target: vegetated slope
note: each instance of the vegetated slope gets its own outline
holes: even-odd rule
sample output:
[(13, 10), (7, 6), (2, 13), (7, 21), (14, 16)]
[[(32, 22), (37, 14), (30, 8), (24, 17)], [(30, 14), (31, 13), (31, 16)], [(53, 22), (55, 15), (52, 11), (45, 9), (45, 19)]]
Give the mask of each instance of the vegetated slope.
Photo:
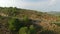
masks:
[[(0, 17), (0, 22), (1, 22), (1, 24), (3, 24), (4, 25), (4, 27), (2, 26), (2, 29), (1, 30), (7, 30), (5, 28), (8, 28), (8, 26), (6, 26), (6, 27), (5, 26), (8, 23), (8, 20), (10, 20), (10, 18), (18, 18), (18, 19), (24, 18), (26, 15), (28, 18), (31, 19), (33, 22), (31, 22), (39, 26), (42, 26), (44, 30), (53, 30), (53, 31), (59, 31), (56, 29), (60, 27), (56, 25), (51, 23), (52, 23), (59, 21), (59, 18), (57, 16), (54, 16), (54, 15), (50, 15), (51, 14), (43, 13), (43, 12), (34, 11), (34, 10), (26, 10), (26, 9), (20, 9), (20, 8), (17, 8), (15, 7), (15, 8), (9, 7), (9, 8), (7, 8), (5, 7), (5, 8), (0, 7), (0, 16), (2, 16), (2, 18)], [(41, 31), (38, 31), (39, 34)], [(9, 33), (9, 31), (8, 32)], [(4, 28), (5, 27), (5, 28)], [(43, 31), (43, 30), (42, 30)]]
[(56, 16), (60, 16), (60, 11), (51, 11), (46, 13), (51, 14)]
[(10, 16), (21, 17), (28, 16), (29, 18), (36, 19), (41, 19), (52, 20), (56, 20), (57, 18), (57, 17), (46, 13), (34, 11), (35, 10), (29, 10), (23, 9), (19, 9), (15, 7), (15, 8), (10, 7), (8, 8), (0, 8), (0, 15), (5, 16)]
[(39, 12), (32, 10), (21, 9), (15, 8), (17, 7), (13, 8), (12, 7), (6, 8), (7, 7), (3, 8), (0, 8), (0, 14), (1, 16), (12, 17), (23, 18), (25, 16), (29, 16), (27, 17), (33, 20), (41, 20), (41, 22), (49, 22), (47, 23), (51, 22), (55, 22), (59, 19), (56, 19), (59, 17), (52, 15), (46, 13), (40, 12)]

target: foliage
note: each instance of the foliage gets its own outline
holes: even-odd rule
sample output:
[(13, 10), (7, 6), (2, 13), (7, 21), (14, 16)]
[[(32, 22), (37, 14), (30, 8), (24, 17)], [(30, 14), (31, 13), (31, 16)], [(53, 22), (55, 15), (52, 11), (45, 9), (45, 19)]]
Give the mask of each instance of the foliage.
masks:
[(23, 27), (19, 30), (19, 34), (27, 34), (27, 30), (26, 32), (27, 28), (28, 27)]
[[(7, 23), (8, 20), (9, 27), (8, 28), (11, 32), (14, 32), (16, 34), (15, 32), (19, 32), (19, 34), (55, 34), (55, 31), (52, 31), (52, 30), (46, 30), (46, 29), (49, 29), (49, 27), (52, 27), (52, 29), (55, 29), (55, 28), (53, 28), (55, 25), (58, 25), (60, 27), (60, 23), (54, 23), (55, 25), (53, 25), (52, 24), (50, 25), (50, 22), (55, 21), (56, 22), (56, 19), (57, 17), (56, 16), (52, 16), (53, 15), (47, 14), (47, 13), (43, 13), (43, 12), (37, 12), (37, 11), (33, 11), (33, 10), (25, 10), (25, 9), (16, 8), (16, 7), (9, 7), (7, 8), (6, 6), (5, 8), (0, 7), (0, 12), (1, 14), (0, 14), (0, 17), (1, 19), (0, 19), (0, 23), (4, 23), (4, 24), (3, 24), (4, 26), (7, 27), (4, 25), (5, 24), (5, 21)], [(33, 22), (35, 19), (37, 21), (41, 20), (42, 21), (41, 23), (40, 22), (37, 23), (37, 22), (33, 24)], [(42, 31), (42, 27), (46, 27), (47, 28)], [(58, 28), (56, 28), (56, 31), (58, 32), (58, 30), (60, 30), (60, 28), (59, 29)], [(31, 19), (32, 20), (32, 22), (28, 19), (33, 18)], [(4, 15), (8, 15), (8, 16), (4, 16)], [(20, 18), (23, 18), (20, 20)], [(17, 18), (15, 18), (16, 16)], [(60, 19), (59, 17), (58, 19)], [(57, 20), (60, 21), (60, 20)], [(12, 17), (14, 17), (12, 18)], [(11, 18), (9, 19), (9, 18)], [(45, 23), (43, 24), (43, 23)], [(41, 26), (41, 25), (43, 25)], [(3, 16), (2, 16), (3, 15)], [(56, 18), (55, 17), (56, 17)], [(35, 25), (34, 24), (35, 24)], [(4, 28), (4, 27), (3, 27)], [(58, 30), (57, 29), (58, 29)], [(60, 31), (59, 31), (60, 32)]]
[(36, 34), (36, 31), (34, 26), (32, 24), (30, 27), (30, 34)]
[(41, 34), (57, 34), (57, 33), (51, 30), (44, 30), (39, 33)]
[(8, 23), (9, 23), (9, 29), (10, 31), (14, 31), (18, 32), (20, 28), (20, 23), (19, 19), (18, 19), (12, 18), (14, 19), (10, 19)]
[(60, 26), (60, 23), (53, 23), (56, 25)]

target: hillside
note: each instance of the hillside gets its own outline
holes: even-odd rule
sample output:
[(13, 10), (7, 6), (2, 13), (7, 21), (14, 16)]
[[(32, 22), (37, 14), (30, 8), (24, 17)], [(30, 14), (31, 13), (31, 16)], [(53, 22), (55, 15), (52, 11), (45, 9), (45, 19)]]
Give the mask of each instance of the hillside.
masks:
[[(10, 16), (15, 17), (13, 16), (18, 17), (20, 18), (21, 16), (21, 18), (25, 16), (27, 16), (31, 19), (42, 19), (43, 18), (47, 20), (56, 20), (57, 18), (57, 17), (46, 13), (40, 12), (39, 12), (32, 10), (20, 9), (9, 7), (11, 8), (0, 8), (0, 15), (5, 16)], [(47, 17), (48, 17), (48, 18), (47, 19)]]
[[(51, 34), (55, 34), (56, 33), (59, 34), (59, 31), (60, 31), (59, 27), (60, 28), (60, 26), (58, 26), (57, 24), (55, 24), (55, 22), (60, 22), (60, 17), (54, 15), (48, 14), (48, 13), (39, 12), (34, 10), (28, 10), (28, 9), (20, 9), (20, 8), (16, 8), (16, 7), (13, 8), (13, 7), (5, 7), (3, 8), (3, 7), (0, 7), (0, 32), (1, 34), (5, 34), (6, 33), (6, 34), (13, 34), (13, 33), (16, 34), (16, 32), (18, 32), (19, 31), (19, 29), (15, 31), (14, 28), (18, 29), (17, 28), (21, 28), (23, 26), (23, 27), (28, 27), (29, 30), (28, 31), (31, 30), (29, 29), (32, 24), (34, 28), (33, 30), (35, 29), (36, 30), (36, 32), (34, 31), (33, 32), (31, 31), (32, 32), (32, 34), (45, 34), (45, 33), (48, 34), (49, 31)], [(12, 28), (12, 33), (11, 30), (9, 29), (9, 26), (10, 26), (10, 28)], [(50, 31), (52, 31), (51, 33)], [(16, 24), (15, 23), (16, 22)], [(8, 23), (10, 23), (8, 24)], [(12, 24), (14, 24), (12, 25)], [(21, 24), (23, 24), (21, 25)], [(15, 27), (15, 26), (17, 26)], [(18, 26), (20, 26), (18, 27)], [(49, 30), (47, 31), (47, 30)], [(46, 31), (44, 32), (44, 31)], [(10, 24), (10, 25), (9, 24)], [(60, 25), (60, 24), (59, 25)], [(13, 25), (14, 25), (14, 26)], [(12, 26), (13, 26), (13, 27)], [(21, 32), (21, 31), (20, 32)], [(24, 33), (25, 34), (25, 33)], [(28, 33), (27, 34), (28, 34)]]
[(60, 16), (60, 11), (51, 11), (46, 13), (50, 14), (55, 15), (57, 16)]

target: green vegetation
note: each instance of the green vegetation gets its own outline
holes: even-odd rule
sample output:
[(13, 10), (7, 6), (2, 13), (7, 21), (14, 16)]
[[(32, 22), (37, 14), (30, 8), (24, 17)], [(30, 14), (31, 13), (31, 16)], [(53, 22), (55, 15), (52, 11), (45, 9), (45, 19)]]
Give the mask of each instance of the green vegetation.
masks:
[(60, 26), (60, 23), (53, 23), (55, 24), (59, 26)]
[(51, 30), (45, 30), (41, 32), (39, 33), (41, 34), (57, 34), (57, 33)]
[(26, 32), (27, 28), (28, 27), (23, 27), (19, 30), (19, 34), (27, 34), (27, 30)]
[[(43, 12), (38, 12), (33, 10), (20, 9), (20, 8), (16, 8), (16, 7), (5, 7), (4, 9), (3, 7), (0, 7), (0, 34), (2, 33), (3, 34), (7, 33), (7, 34), (60, 34), (60, 23), (57, 23), (58, 22), (60, 21), (60, 17), (58, 16), (51, 15), (46, 13), (43, 13)], [(56, 23), (52, 23), (52, 22), (56, 22)], [(8, 33), (9, 32), (9, 33)]]

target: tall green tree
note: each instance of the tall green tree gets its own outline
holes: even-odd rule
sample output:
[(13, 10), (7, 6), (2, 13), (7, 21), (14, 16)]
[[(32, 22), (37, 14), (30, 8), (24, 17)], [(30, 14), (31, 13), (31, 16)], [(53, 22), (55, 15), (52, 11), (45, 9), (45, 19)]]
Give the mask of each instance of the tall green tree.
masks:
[[(19, 19), (13, 18), (8, 21), (9, 25), (9, 29), (12, 33), (17, 34), (20, 28), (20, 23)], [(15, 32), (17, 33), (14, 33)]]

